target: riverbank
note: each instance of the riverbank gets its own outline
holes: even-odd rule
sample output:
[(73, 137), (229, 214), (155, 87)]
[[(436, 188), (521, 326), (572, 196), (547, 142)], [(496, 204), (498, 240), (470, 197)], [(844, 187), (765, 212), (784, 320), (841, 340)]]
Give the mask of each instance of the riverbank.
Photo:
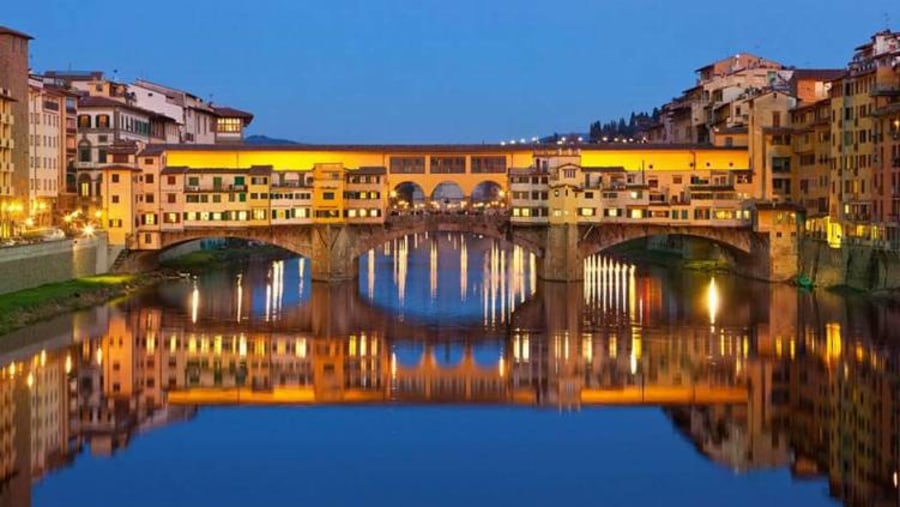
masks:
[(165, 272), (175, 273), (184, 272), (195, 274), (219, 269), (239, 264), (253, 262), (277, 260), (292, 257), (296, 255), (283, 249), (268, 245), (251, 246), (247, 245), (210, 250), (197, 251), (160, 263), (160, 269)]
[(272, 246), (240, 246), (214, 250), (194, 252), (163, 263), (159, 270), (147, 273), (128, 275), (100, 275), (80, 278), (0, 295), (0, 341), (6, 333), (64, 314), (93, 307), (130, 294), (168, 279), (178, 278), (183, 273), (197, 274), (251, 261), (275, 260), (292, 256), (289, 252)]
[(12, 331), (53, 317), (65, 313), (89, 308), (129, 294), (144, 287), (157, 283), (167, 276), (161, 272), (139, 275), (99, 275), (44, 285), (11, 293), (0, 295), (0, 337)]

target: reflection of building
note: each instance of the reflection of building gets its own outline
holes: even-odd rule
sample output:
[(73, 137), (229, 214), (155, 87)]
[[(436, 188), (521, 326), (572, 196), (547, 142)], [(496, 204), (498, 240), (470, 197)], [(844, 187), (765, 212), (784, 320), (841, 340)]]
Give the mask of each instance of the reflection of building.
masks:
[[(199, 404), (500, 403), (575, 409), (596, 404), (663, 405), (679, 429), (707, 458), (737, 471), (791, 465), (796, 477), (829, 475), (833, 494), (852, 505), (873, 505), (890, 495), (891, 472), (897, 468), (897, 352), (870, 343), (873, 336), (849, 337), (837, 321), (821, 326), (802, 295), (797, 312), (773, 310), (762, 319), (769, 323), (748, 325), (740, 304), (727, 305), (738, 309), (740, 326), (709, 297), (710, 313), (685, 310), (693, 301), (664, 314), (652, 293), (660, 291), (617, 263), (600, 262), (594, 287), (545, 284), (513, 313), (509, 331), (500, 339), (424, 342), (412, 333), (407, 340), (392, 339), (381, 330), (364, 331), (335, 309), (359, 305), (331, 286), (313, 303), (308, 327), (298, 321), (200, 320), (154, 305), (136, 305), (131, 309), (109, 308), (106, 325), (68, 348), (36, 354), (12, 368), (3, 364), (0, 380), (0, 422), (1, 468), (8, 480), (0, 488), (0, 506), (14, 489), (26, 493), (33, 480), (70, 461), (83, 441), (96, 454), (108, 454), (125, 445), (137, 433), (190, 417)], [(789, 306), (789, 291), (776, 292), (764, 306)], [(714, 294), (715, 283), (683, 291)], [(223, 315), (233, 316), (233, 302), (224, 301)]]

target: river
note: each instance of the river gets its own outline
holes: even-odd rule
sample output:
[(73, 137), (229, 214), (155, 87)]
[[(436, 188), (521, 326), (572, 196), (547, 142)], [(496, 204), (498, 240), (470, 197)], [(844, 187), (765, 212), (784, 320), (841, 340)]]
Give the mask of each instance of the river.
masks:
[(584, 284), (553, 284), (537, 281), (535, 258), (526, 251), (484, 237), (445, 234), (400, 239), (361, 258), (357, 281), (330, 286), (310, 282), (308, 261), (300, 258), (254, 263), (161, 284), (126, 299), (23, 329), (0, 340), (0, 506), (225, 505), (556, 505), (560, 504), (736, 506), (777, 505), (900, 505), (896, 476), (900, 451), (900, 309), (857, 297), (764, 284), (729, 276), (634, 265), (621, 258), (598, 256), (586, 260)]

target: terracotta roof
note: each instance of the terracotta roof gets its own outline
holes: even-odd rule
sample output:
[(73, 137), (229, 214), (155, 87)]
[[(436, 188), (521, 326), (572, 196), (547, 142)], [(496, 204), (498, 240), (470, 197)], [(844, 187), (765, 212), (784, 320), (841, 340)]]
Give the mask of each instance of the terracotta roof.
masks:
[(107, 107), (128, 109), (148, 116), (148, 117), (173, 121), (177, 121), (165, 115), (135, 106), (130, 104), (106, 97), (98, 96), (81, 96), (78, 101), (78, 107)]
[(10, 35), (15, 36), (29, 40), (33, 40), (33, 37), (29, 35), (19, 31), (14, 30), (5, 26), (0, 25), (0, 35)]
[(178, 166), (174, 167), (167, 166), (159, 172), (163, 175), (170, 175), (183, 174), (188, 171), (188, 167), (182, 167)]
[(795, 69), (791, 79), (798, 80), (832, 81), (840, 78), (846, 73), (846, 69)]
[(252, 122), (254, 115), (248, 112), (225, 106), (219, 106), (211, 105), (214, 114), (221, 118), (239, 118), (244, 120), (244, 126), (248, 125)]

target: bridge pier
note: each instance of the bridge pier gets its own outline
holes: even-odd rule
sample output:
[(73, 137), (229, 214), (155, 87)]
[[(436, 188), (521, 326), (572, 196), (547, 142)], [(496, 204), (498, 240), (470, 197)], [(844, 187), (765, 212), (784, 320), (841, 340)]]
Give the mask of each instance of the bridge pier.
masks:
[(579, 246), (579, 229), (577, 224), (550, 224), (546, 229), (544, 255), (538, 271), (538, 277), (546, 281), (563, 282), (573, 282), (583, 280), (583, 261)]
[(342, 225), (318, 225), (313, 228), (310, 244), (311, 264), (311, 277), (313, 281), (336, 283), (354, 279), (358, 276), (357, 262), (358, 258), (355, 255), (355, 246), (358, 238), (355, 228)]

